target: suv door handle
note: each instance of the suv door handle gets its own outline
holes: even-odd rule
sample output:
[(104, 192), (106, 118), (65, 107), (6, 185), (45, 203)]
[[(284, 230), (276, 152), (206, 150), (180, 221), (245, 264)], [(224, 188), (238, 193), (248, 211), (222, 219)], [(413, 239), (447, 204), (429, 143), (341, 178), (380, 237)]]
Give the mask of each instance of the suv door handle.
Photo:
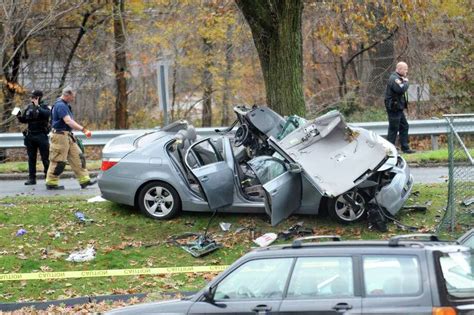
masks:
[(347, 303), (340, 303), (336, 304), (333, 308), (334, 310), (339, 311), (344, 311), (352, 309), (352, 305), (350, 305)]
[(256, 306), (251, 310), (258, 313), (261, 312), (267, 312), (271, 311), (272, 307), (271, 306), (263, 305), (258, 305)]
[(204, 176), (200, 178), (202, 182), (205, 182), (209, 180), (208, 176)]

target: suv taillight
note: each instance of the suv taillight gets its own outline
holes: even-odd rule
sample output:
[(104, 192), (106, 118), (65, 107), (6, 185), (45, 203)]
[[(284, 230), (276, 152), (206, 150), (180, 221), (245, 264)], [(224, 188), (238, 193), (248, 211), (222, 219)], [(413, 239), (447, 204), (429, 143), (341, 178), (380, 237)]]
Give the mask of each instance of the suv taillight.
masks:
[(456, 315), (457, 313), (455, 309), (451, 307), (434, 307), (432, 310), (432, 315)]
[(104, 159), (102, 160), (101, 169), (102, 171), (106, 171), (110, 169), (112, 167), (118, 163), (119, 159), (109, 158), (111, 159)]

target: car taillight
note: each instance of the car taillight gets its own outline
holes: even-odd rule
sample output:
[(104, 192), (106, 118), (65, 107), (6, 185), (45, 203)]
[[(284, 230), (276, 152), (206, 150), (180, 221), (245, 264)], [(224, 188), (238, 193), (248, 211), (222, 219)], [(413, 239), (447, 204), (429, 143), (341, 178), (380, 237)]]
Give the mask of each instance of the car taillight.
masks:
[(118, 163), (119, 159), (104, 159), (102, 160), (101, 169), (102, 171), (106, 171), (110, 169), (112, 167)]
[(457, 313), (455, 309), (451, 307), (434, 307), (432, 310), (432, 314), (435, 315), (456, 315)]

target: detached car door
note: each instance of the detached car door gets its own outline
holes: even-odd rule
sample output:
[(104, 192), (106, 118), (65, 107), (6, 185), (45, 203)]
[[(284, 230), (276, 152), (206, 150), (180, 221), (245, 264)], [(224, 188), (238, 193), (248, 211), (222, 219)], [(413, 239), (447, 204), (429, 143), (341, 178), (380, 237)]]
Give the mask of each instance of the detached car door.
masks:
[(213, 210), (228, 206), (233, 203), (234, 177), (232, 170), (224, 160), (222, 156), (213, 144), (210, 138), (208, 138), (195, 143), (188, 148), (185, 158), (186, 166), (198, 182), (210, 209)]

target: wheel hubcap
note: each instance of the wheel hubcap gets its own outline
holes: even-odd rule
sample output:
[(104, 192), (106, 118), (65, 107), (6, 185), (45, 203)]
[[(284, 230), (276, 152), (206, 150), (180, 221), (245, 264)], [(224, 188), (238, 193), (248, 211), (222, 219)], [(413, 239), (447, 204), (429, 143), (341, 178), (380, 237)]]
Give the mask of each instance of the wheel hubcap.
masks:
[(152, 215), (157, 217), (161, 217), (165, 216), (170, 213), (173, 208), (174, 204), (174, 199), (170, 191), (166, 188), (159, 186), (150, 188), (145, 194), (144, 201), (145, 209)]
[(349, 222), (355, 221), (361, 217), (365, 211), (366, 206), (365, 201), (362, 195), (354, 192), (350, 192), (346, 194), (354, 200), (355, 204), (360, 207), (356, 211), (353, 206), (347, 201), (346, 201), (342, 195), (336, 199), (335, 207), (335, 211), (338, 217), (343, 220)]

